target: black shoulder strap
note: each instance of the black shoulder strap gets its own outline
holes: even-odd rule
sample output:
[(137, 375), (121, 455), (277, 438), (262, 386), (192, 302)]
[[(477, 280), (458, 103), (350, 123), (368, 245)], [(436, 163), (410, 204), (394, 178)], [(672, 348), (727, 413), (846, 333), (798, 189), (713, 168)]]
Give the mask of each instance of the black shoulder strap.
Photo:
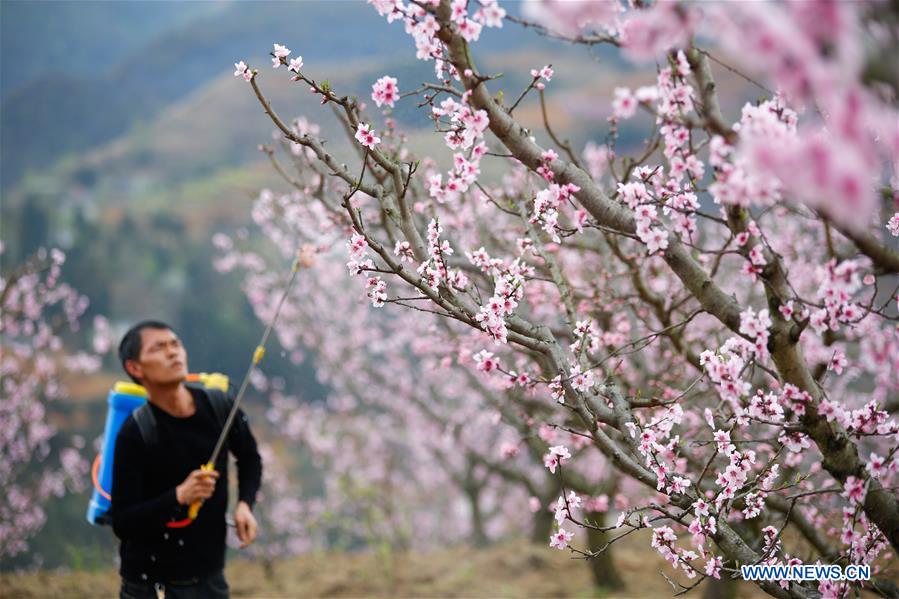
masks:
[(155, 446), (158, 442), (158, 433), (156, 420), (149, 403), (145, 403), (133, 411), (133, 416), (138, 427), (143, 441), (146, 447)]
[[(133, 411), (133, 416), (138, 427), (146, 448), (158, 444), (158, 432), (156, 419), (151, 408), (147, 402)], [(227, 393), (218, 389), (195, 386), (204, 392), (209, 401), (216, 419), (220, 427), (224, 426), (232, 406), (232, 402)]]
[(219, 389), (202, 387), (202, 388), (209, 400), (217, 421), (220, 427), (224, 427), (226, 421), (232, 407), (232, 402), (227, 393)]

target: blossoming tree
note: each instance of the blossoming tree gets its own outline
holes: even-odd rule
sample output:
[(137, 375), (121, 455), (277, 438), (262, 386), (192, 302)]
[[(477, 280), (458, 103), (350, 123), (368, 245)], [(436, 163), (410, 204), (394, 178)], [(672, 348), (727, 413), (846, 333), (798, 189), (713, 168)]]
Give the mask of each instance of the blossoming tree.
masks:
[(63, 251), (42, 249), (24, 263), (2, 273), (0, 280), (0, 377), (3, 381), (0, 397), (0, 478), (3, 482), (3, 492), (0, 496), (0, 558), (16, 556), (28, 550), (28, 540), (42, 528), (46, 521), (45, 503), (51, 498), (63, 496), (68, 490), (83, 491), (89, 466), (82, 452), (84, 441), (81, 437), (61, 440), (49, 419), (51, 403), (67, 396), (63, 378), (70, 375), (97, 371), (102, 363), (99, 354), (106, 353), (106, 321), (102, 317), (96, 320), (95, 352), (81, 351), (73, 354), (66, 351), (61, 336), (64, 329), (79, 331), (81, 318), (89, 299), (59, 280), (65, 257)]
[[(600, 479), (586, 475), (602, 469), (601, 455), (586, 456), (560, 478), (544, 466), (545, 457), (555, 455), (548, 449), (564, 440), (579, 450), (587, 445), (585, 438), (556, 430), (543, 422), (551, 410), (534, 398), (534, 387), (522, 393), (513, 373), (509, 378), (492, 376), (500, 364), (487, 351), (473, 355), (480, 335), (469, 330), (456, 331), (440, 318), (417, 309), (387, 315), (357, 301), (341, 257), (324, 254), (300, 280), (284, 306), (277, 330), (281, 344), (296, 361), (302, 359), (300, 347), (314, 347), (318, 378), (331, 391), (325, 405), (311, 405), (286, 392), (282, 379), (257, 376), (257, 389), (270, 394), (269, 420), (289, 439), (300, 444), (316, 465), (325, 493), (299, 502), (309, 512), (298, 524), (276, 508), (265, 508), (266, 517), (282, 522), (272, 529), (292, 530), (299, 524), (304, 529), (295, 538), (306, 538), (310, 529), (338, 531), (343, 541), (420, 548), (465, 540), (479, 545), (517, 529), (531, 515), (534, 537), (545, 543), (554, 514), (564, 513), (561, 484), (582, 494), (577, 497), (591, 508), (595, 518), (609, 509), (610, 497), (598, 492), (613, 487), (611, 475)], [(278, 196), (265, 189), (253, 209), (254, 220), (287, 257), (301, 239), (314, 240), (319, 247), (344, 244), (343, 226), (304, 226), (319, 222), (318, 205), (298, 202), (294, 194)], [(269, 261), (230, 238), (219, 234), (214, 241), (223, 253), (215, 264), (221, 271), (244, 270), (246, 291), (262, 320), (270, 318), (272, 302), (279, 298), (283, 281), (278, 275), (278, 259)], [(609, 556), (592, 564), (599, 585), (610, 587), (618, 580)], [(457, 360), (470, 367), (450, 368)]]
[[(338, 160), (306, 120), (287, 123), (275, 113), (260, 87), (259, 72), (242, 62), (236, 66), (281, 134), (298, 173), (287, 173), (271, 149), (272, 163), (296, 188), (284, 206), (284, 217), (304, 239), (317, 241), (316, 226), (344, 233), (350, 275), (360, 278), (371, 305), (430, 312), (446, 324), (416, 333), (438, 346), (448, 330), (466, 340), (462, 357), (446, 343), (441, 368), (478, 369), (540, 403), (539, 423), (584, 441), (548, 445), (544, 466), (557, 475), (601, 454), (600, 467), (579, 470), (599, 482), (612, 470), (630, 487), (615, 523), (604, 525), (582, 515), (581, 496), (563, 494), (550, 544), (592, 559), (623, 536), (643, 533), (678, 573), (676, 591), (687, 591), (707, 580), (738, 575), (740, 564), (813, 562), (874, 565), (871, 582), (758, 582), (774, 597), (845, 596), (859, 586), (887, 595), (897, 589), (879, 573), (899, 549), (899, 502), (896, 491), (899, 392), (897, 319), (899, 122), (896, 72), (888, 67), (897, 45), (891, 4), (873, 2), (701, 3), (601, 0), (527, 3), (526, 19), (511, 16), (493, 0), (371, 0), (388, 22), (403, 22), (421, 60), (434, 61), (436, 80), (418, 87), (385, 75), (372, 84), (372, 100), (388, 119), (367, 113), (361, 101), (341, 94), (283, 45), (274, 44), (272, 66), (287, 66), (295, 81), (333, 107), (358, 150), (351, 167)], [(571, 76), (537, 64), (520, 94), (496, 93), (503, 80), (478, 68), (477, 42), (484, 27), (503, 27), (511, 21), (574, 44), (615, 46), (627, 59), (658, 62), (657, 76), (644, 87), (615, 89), (607, 140), (578, 152), (555, 134), (542, 94), (555, 78)], [(415, 155), (387, 111), (403, 100), (425, 108), (453, 156), (451, 165)], [(766, 93), (756, 104), (722, 106), (713, 74), (718, 68), (755, 73)], [(655, 124), (643, 147), (628, 153), (617, 145), (618, 126), (641, 113)], [(515, 112), (523, 103), (541, 102), (545, 133), (523, 128)], [(611, 533), (610, 541), (593, 550), (572, 540), (575, 528)], [(379, 353), (386, 364), (417, 341), (401, 336)], [(501, 179), (481, 176), (481, 164), (489, 161), (506, 170)], [(352, 343), (330, 359), (352, 361)], [(475, 419), (462, 425), (479, 433), (488, 424)], [(364, 390), (391, 386), (395, 381), (371, 380)], [(356, 372), (342, 366), (335, 380)], [(514, 406), (508, 393), (495, 399)]]

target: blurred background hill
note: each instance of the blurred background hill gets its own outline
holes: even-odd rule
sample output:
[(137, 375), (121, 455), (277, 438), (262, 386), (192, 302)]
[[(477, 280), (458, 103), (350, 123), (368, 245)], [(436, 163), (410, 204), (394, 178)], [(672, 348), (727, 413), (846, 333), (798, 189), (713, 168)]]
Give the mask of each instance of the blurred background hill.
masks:
[[(3, 2), (2, 110), (2, 188), (7, 191), (29, 173), (36, 173), (70, 153), (83, 151), (117, 138), (135, 127), (150, 125), (165, 109), (224, 74), (227, 66), (239, 58), (250, 58), (256, 66), (265, 66), (273, 39), (289, 43), (313, 65), (336, 60), (345, 65), (366, 57), (376, 57), (382, 66), (410, 58), (411, 41), (397, 22), (390, 27), (365, 3), (349, 1), (267, 2), (202, 2), (96, 1), (42, 2), (7, 0)], [(484, 50), (506, 49), (517, 33), (507, 29), (485, 34)]]

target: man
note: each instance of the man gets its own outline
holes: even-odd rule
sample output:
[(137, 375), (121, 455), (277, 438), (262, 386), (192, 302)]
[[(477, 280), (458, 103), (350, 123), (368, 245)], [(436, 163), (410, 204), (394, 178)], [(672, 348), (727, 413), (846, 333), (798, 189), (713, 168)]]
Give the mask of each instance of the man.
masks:
[[(123, 424), (116, 440), (113, 474), (111, 509), (114, 533), (121, 539), (121, 599), (194, 598), (227, 598), (230, 592), (224, 576), (226, 525), (225, 517), (228, 501), (228, 451), (221, 451), (213, 472), (198, 469), (209, 460), (223, 425), (207, 392), (198, 387), (184, 385), (188, 372), (186, 351), (172, 328), (159, 321), (144, 321), (129, 329), (119, 346), (119, 357), (128, 376), (146, 388), (156, 431), (150, 441), (132, 414)], [(239, 410), (225, 447), (237, 458), (238, 498), (233, 520), (243, 549), (255, 540), (257, 525), (252, 510), (261, 479), (261, 458), (244, 414)], [(204, 501), (196, 519), (182, 528), (171, 528), (167, 524), (185, 519), (189, 504), (199, 500)]]

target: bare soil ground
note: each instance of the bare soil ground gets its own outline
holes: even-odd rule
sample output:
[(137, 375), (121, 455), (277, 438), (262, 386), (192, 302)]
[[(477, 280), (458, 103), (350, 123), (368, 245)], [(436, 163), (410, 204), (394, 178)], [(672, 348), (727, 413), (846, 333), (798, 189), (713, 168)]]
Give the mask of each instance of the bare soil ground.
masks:
[[(608, 592), (595, 588), (586, 563), (564, 552), (523, 542), (499, 544), (485, 549), (458, 547), (427, 553), (318, 553), (275, 561), (268, 572), (262, 563), (242, 559), (230, 560), (226, 569), (233, 596), (270, 598), (299, 597), (559, 597), (623, 599), (671, 597), (676, 593), (660, 572), (671, 576), (671, 570), (648, 545), (648, 539), (627, 539), (616, 547), (615, 562), (627, 587), (623, 591)], [(113, 569), (97, 572), (42, 572), (7, 575), (0, 577), (0, 597), (18, 598), (41, 597), (117, 597), (118, 577)], [(737, 587), (737, 597), (744, 599), (766, 596), (754, 586), (740, 582)], [(705, 583), (689, 595), (701, 598)]]

